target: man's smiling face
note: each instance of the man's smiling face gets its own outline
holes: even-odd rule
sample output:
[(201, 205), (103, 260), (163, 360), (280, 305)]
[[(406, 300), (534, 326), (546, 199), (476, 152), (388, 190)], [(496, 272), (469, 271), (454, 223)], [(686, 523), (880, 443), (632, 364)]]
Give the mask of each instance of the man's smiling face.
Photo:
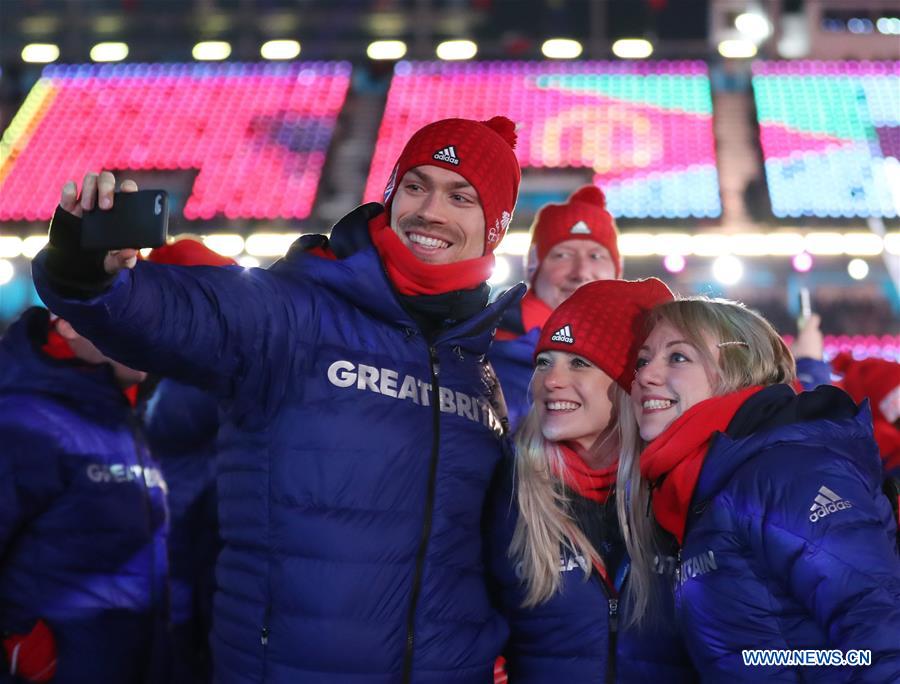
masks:
[(485, 222), (483, 210), (477, 191), (464, 177), (457, 173), (437, 166), (426, 165), (414, 168), (405, 173), (399, 184), (391, 204), (391, 227), (410, 251), (421, 261), (432, 264), (444, 264), (481, 257), (484, 253), (485, 235)]

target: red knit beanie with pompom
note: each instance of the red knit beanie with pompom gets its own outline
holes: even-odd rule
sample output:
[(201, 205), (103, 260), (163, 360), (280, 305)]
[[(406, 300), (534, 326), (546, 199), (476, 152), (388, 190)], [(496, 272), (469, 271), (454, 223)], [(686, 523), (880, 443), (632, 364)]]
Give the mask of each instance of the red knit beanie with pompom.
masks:
[(485, 254), (493, 252), (505, 234), (510, 223), (516, 202), (521, 175), (519, 164), (514, 152), (516, 141), (515, 124), (507, 117), (497, 116), (487, 121), (479, 121), (457, 118), (445, 119), (427, 125), (416, 132), (409, 140), (398, 159), (384, 192), (384, 205), (389, 215), (397, 186), (408, 171), (416, 167), (430, 165), (456, 172), (468, 181), (477, 191), (485, 219)]

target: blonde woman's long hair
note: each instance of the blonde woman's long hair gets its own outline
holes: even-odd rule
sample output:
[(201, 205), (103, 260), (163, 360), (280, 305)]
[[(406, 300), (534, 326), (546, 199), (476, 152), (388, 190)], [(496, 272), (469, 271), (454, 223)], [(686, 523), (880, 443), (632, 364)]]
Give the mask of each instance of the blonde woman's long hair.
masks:
[[(567, 551), (583, 562), (581, 566), (586, 580), (590, 577), (594, 564), (602, 564), (602, 558), (579, 527), (572, 514), (570, 498), (563, 484), (567, 467), (557, 444), (544, 438), (536, 408), (532, 406), (516, 435), (515, 486), (518, 517), (508, 555), (516, 564), (526, 589), (523, 607), (532, 607), (548, 600), (559, 590), (561, 579), (561, 552)], [(621, 439), (619, 424), (615, 414), (616, 398), (609, 422), (591, 450), (597, 453), (616, 453)], [(613, 383), (615, 397), (628, 396), (617, 384)]]
[[(716, 397), (755, 385), (791, 384), (795, 378), (795, 361), (789, 349), (770, 323), (757, 313), (734, 301), (696, 297), (680, 299), (657, 306), (647, 317), (644, 333), (649, 334), (658, 323), (667, 322), (697, 349)], [(658, 527), (650, 514), (650, 487), (640, 474), (639, 457), (645, 445), (635, 431), (623, 429), (619, 465), (617, 475), (617, 490), (628, 492), (628, 496), (617, 496), (617, 512), (631, 563), (630, 576), (626, 591), (630, 596), (632, 609), (629, 614), (628, 624), (640, 624), (651, 612), (650, 599), (653, 590), (658, 554), (655, 539)], [(634, 407), (629, 398), (617, 402), (616, 410), (619, 422), (637, 425)], [(724, 342), (736, 343), (718, 347), (718, 362), (707, 346), (711, 342), (714, 346)]]

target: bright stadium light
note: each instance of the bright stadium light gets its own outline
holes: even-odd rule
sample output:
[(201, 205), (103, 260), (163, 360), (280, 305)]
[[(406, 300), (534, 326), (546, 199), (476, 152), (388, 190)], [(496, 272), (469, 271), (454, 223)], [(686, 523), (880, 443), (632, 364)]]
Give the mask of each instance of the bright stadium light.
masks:
[(577, 40), (562, 38), (547, 39), (542, 45), (541, 49), (544, 56), (549, 59), (574, 59), (580, 56), (583, 50), (582, 44)]
[(869, 232), (844, 233), (844, 253), (851, 256), (876, 256), (881, 254), (884, 249), (884, 241), (882, 237), (876, 234)]
[(869, 272), (869, 267), (867, 262), (863, 259), (855, 258), (850, 261), (847, 268), (849, 276), (856, 280), (862, 280), (866, 278)]
[(261, 46), (260, 51), (261, 56), (267, 60), (289, 60), (297, 58), (301, 51), (301, 46), (299, 42), (295, 40), (286, 40), (281, 39), (277, 40), (271, 40), (266, 42)]
[(51, 63), (55, 61), (59, 58), (60, 51), (58, 46), (54, 44), (44, 43), (33, 43), (25, 46), (21, 52), (21, 57), (24, 62), (29, 63)]
[(15, 274), (15, 270), (12, 263), (9, 261), (4, 259), (0, 259), (0, 287), (10, 282)]
[(507, 281), (511, 273), (511, 267), (509, 261), (505, 258), (501, 256), (495, 257), (495, 265), (491, 275), (488, 281), (489, 285), (498, 285)]
[(767, 18), (761, 14), (754, 12), (746, 12), (737, 16), (735, 20), (735, 26), (743, 35), (755, 42), (759, 43), (766, 39), (771, 32), (771, 26)]
[(500, 244), (495, 251), (496, 254), (506, 254), (518, 256), (523, 256), (527, 254), (530, 246), (531, 236), (528, 232), (517, 231), (519, 232), (509, 232), (505, 235)]
[(195, 60), (200, 61), (221, 61), (227, 59), (231, 53), (231, 45), (225, 41), (204, 41), (196, 44), (192, 50), (192, 55)]
[(398, 60), (405, 56), (407, 49), (406, 43), (400, 40), (378, 40), (369, 44), (367, 48), (367, 56), (373, 60)]
[(93, 62), (118, 62), (124, 60), (129, 55), (129, 49), (127, 44), (123, 42), (103, 42), (94, 45), (90, 51), (90, 57)]
[(208, 235), (203, 238), (203, 244), (210, 249), (224, 256), (230, 257), (234, 257), (240, 254), (244, 249), (244, 241), (243, 237), (237, 234), (228, 234), (222, 233)]
[(239, 265), (245, 268), (258, 268), (260, 265), (260, 261), (254, 257), (246, 255), (238, 258)]
[(477, 46), (473, 41), (467, 40), (448, 40), (440, 43), (436, 49), (436, 54), (439, 59), (447, 61), (456, 61), (472, 59), (477, 55)]
[(14, 258), (20, 256), (22, 252), (22, 239), (16, 236), (0, 236), (0, 258)]
[(613, 54), (620, 59), (642, 59), (650, 57), (653, 52), (653, 45), (648, 40), (633, 38), (618, 39), (613, 43), (612, 48)]
[(300, 235), (296, 233), (281, 234), (275, 233), (255, 233), (247, 238), (245, 242), (245, 250), (248, 255), (253, 256), (283, 256), (291, 245)]
[(752, 41), (744, 39), (728, 39), (720, 42), (718, 46), (718, 50), (721, 56), (732, 59), (744, 59), (754, 57), (757, 53), (757, 47)]
[(32, 258), (48, 243), (48, 238), (46, 234), (41, 235), (33, 235), (25, 238), (22, 243), (22, 255), (28, 258)]
[(721, 283), (725, 285), (733, 285), (740, 281), (743, 275), (743, 265), (739, 259), (732, 255), (723, 255), (715, 259), (712, 266), (713, 276)]
[(618, 244), (620, 254), (624, 256), (648, 256), (656, 253), (656, 248), (654, 239), (654, 235), (647, 233), (623, 233), (619, 235)]

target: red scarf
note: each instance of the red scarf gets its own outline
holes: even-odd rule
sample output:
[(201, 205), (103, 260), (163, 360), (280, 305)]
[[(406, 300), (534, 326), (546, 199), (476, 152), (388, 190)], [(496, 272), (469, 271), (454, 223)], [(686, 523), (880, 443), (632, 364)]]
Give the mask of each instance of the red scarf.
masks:
[(393, 286), (401, 295), (435, 295), (460, 290), (470, 290), (478, 287), (488, 280), (494, 268), (494, 256), (490, 253), (478, 258), (438, 265), (425, 263), (414, 256), (388, 224), (387, 213), (382, 213), (369, 221), (369, 230), (371, 238)]
[(48, 330), (47, 341), (42, 347), (42, 351), (48, 356), (54, 359), (60, 360), (64, 360), (76, 358), (75, 354), (70, 347), (65, 339), (57, 330), (52, 321)]
[(582, 497), (601, 503), (606, 503), (615, 484), (618, 461), (614, 461), (609, 467), (598, 469), (593, 469), (586, 463), (582, 455), (582, 450), (575, 444), (561, 441), (558, 445), (566, 467), (563, 476), (563, 483), (570, 489)]
[(716, 433), (724, 431), (744, 402), (763, 388), (758, 385), (726, 395), (713, 397), (693, 406), (675, 421), (660, 435), (650, 443), (640, 457), (640, 467), (642, 476), (651, 483), (651, 487), (664, 475), (664, 480), (652, 492), (652, 505), (656, 521), (682, 544), (688, 510), (704, 460), (712, 439)]
[[(525, 334), (535, 328), (542, 328), (552, 313), (552, 309), (542, 300), (535, 295), (533, 290), (529, 289), (521, 300), (521, 312), (522, 326)], [(495, 335), (495, 339), (499, 341), (505, 341), (517, 339), (521, 333), (503, 329), (498, 329)]]
[[(47, 341), (41, 348), (46, 355), (54, 359), (61, 360), (75, 359), (77, 357), (66, 340), (57, 330), (54, 323), (51, 322), (48, 330)], [(138, 385), (133, 385), (120, 390), (133, 408), (137, 403)]]

